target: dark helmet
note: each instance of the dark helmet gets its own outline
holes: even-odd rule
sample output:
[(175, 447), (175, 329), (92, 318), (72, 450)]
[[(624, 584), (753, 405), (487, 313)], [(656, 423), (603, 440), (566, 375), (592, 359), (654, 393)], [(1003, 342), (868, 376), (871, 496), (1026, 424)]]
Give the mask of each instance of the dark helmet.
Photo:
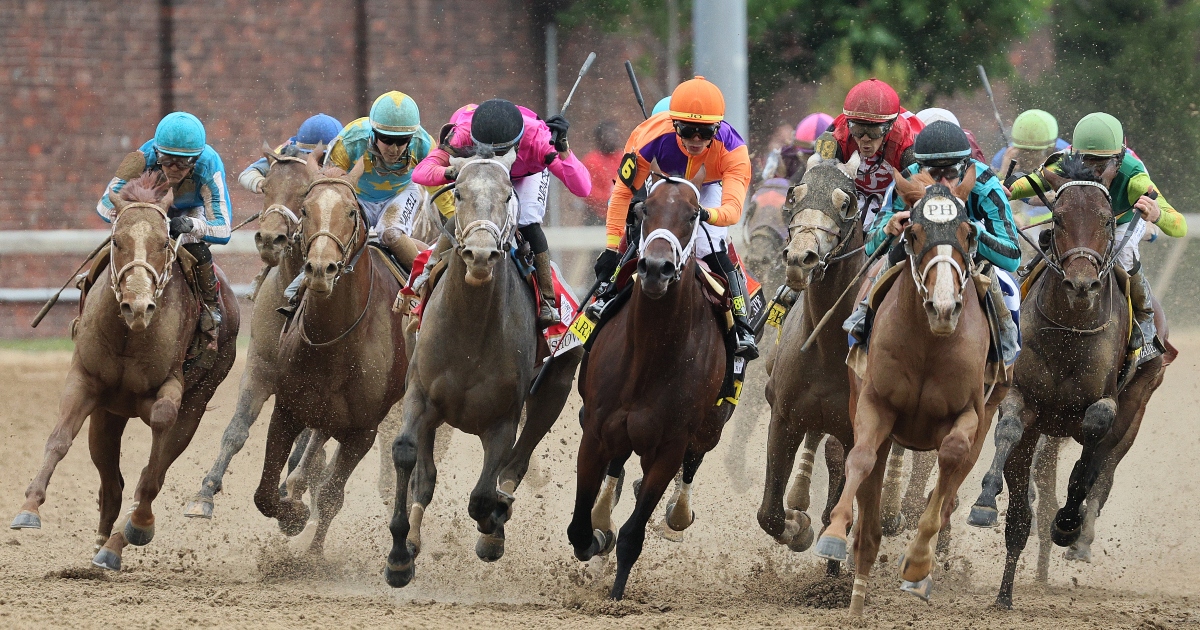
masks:
[(950, 166), (969, 158), (972, 151), (970, 143), (962, 128), (948, 121), (938, 120), (925, 127), (916, 138), (913, 148), (916, 161), (923, 166)]
[(512, 102), (502, 99), (491, 99), (480, 104), (473, 114), (471, 129), (472, 140), (478, 145), (491, 148), (496, 155), (503, 155), (509, 149), (518, 144), (524, 132), (524, 121), (520, 110)]

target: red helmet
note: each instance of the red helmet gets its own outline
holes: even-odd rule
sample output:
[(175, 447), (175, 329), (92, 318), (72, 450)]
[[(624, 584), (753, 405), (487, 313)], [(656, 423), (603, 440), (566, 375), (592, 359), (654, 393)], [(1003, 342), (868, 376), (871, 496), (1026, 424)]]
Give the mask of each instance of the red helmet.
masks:
[(873, 78), (856, 85), (850, 90), (845, 99), (842, 113), (851, 120), (873, 123), (881, 123), (895, 120), (900, 110), (899, 97), (893, 88), (886, 83)]

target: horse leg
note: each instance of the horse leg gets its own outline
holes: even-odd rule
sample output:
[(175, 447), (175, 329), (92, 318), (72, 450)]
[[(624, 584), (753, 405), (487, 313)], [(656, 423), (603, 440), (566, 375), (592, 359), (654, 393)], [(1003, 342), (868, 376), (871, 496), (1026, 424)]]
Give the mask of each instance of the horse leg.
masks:
[(265, 402), (273, 393), (273, 382), (253, 358), (248, 364), (240, 382), (238, 399), (234, 414), (224, 432), (221, 441), (219, 452), (209, 471), (202, 481), (201, 488), (185, 508), (185, 517), (212, 519), (215, 494), (222, 490), (223, 478), (232, 459), (244, 446), (249, 436), (250, 427), (256, 420)]
[(391, 451), (396, 474), (392, 517), (389, 524), (389, 530), (392, 536), (392, 547), (387, 557), (385, 575), (386, 582), (395, 589), (405, 586), (414, 578), (416, 548), (408, 539), (410, 532), (410, 521), (408, 497), (410, 480), (418, 460), (419, 437), (427, 432), (426, 427), (434, 423), (431, 413), (427, 413), (426, 400), (422, 391), (414, 388), (406, 392), (402, 404), (403, 426), (393, 442)]
[(302, 502), (280, 497), (278, 490), (280, 476), (289, 456), (292, 445), (304, 427), (293, 418), (292, 414), (281, 405), (276, 405), (269, 423), (266, 448), (260, 482), (254, 494), (254, 502), (259, 512), (268, 518), (277, 518), (281, 531), (288, 536), (294, 536), (300, 533), (308, 520), (310, 511)]
[[(858, 617), (862, 616), (865, 603), (865, 596), (871, 570), (876, 560), (883, 533), (881, 523), (881, 499), (884, 483), (886, 467), (876, 465), (858, 488), (857, 500), (860, 512), (856, 527), (854, 548), (855, 574), (850, 605), (850, 615)], [(891, 438), (886, 438), (879, 446), (875, 457), (882, 458), (884, 453), (891, 449)]]
[(896, 416), (895, 412), (880, 401), (868, 383), (863, 385), (853, 419), (855, 442), (845, 461), (845, 481), (841, 495), (830, 515), (830, 523), (818, 541), (815, 550), (816, 556), (829, 560), (845, 562), (847, 558), (847, 538), (849, 529), (854, 517), (854, 501), (860, 486), (876, 467), (880, 446), (888, 441)]
[(1057, 512), (1051, 534), (1054, 544), (1064, 547), (1071, 545), (1078, 539), (1081, 532), (1082, 521), (1081, 506), (1096, 479), (1102, 459), (1099, 452), (1100, 443), (1109, 433), (1117, 414), (1117, 402), (1110, 398), (1105, 398), (1092, 403), (1085, 412), (1082, 424), (1083, 450), (1079, 459), (1074, 466), (1069, 480), (1066, 504)]
[(348, 479), (356, 467), (373, 445), (376, 433), (375, 429), (363, 429), (356, 431), (348, 432), (341, 441), (330, 463), (326, 477), (316, 490), (316, 505), (318, 520), (313, 539), (308, 549), (309, 553), (318, 556), (322, 555), (324, 541), (331, 523), (344, 504), (345, 486)]
[(377, 442), (379, 446), (379, 474), (377, 482), (377, 489), (382, 500), (386, 503), (394, 494), (395, 468), (390, 453), (390, 446), (398, 435), (402, 425), (403, 415), (401, 407), (403, 403), (398, 403), (392, 407), (379, 425), (377, 431)]
[(296, 448), (303, 447), (298, 458), (294, 448), (287, 465), (293, 466), (281, 486), (286, 490), (280, 495), (284, 499), (294, 501), (300, 501), (306, 490), (313, 488), (315, 506), (317, 484), (312, 482), (321, 477), (325, 467), (322, 462), (317, 461), (323, 459), (325, 445), (330, 437), (314, 429), (304, 429), (296, 440)]
[(120, 513), (124, 483), (120, 468), (120, 451), (121, 441), (128, 419), (102, 410), (95, 410), (89, 428), (89, 443), (91, 458), (100, 476), (99, 505), (100, 517), (94, 553), (106, 542), (112, 532), (113, 525)]
[(1028, 495), (1029, 473), (1038, 436), (1035, 431), (1025, 431), (1011, 451), (1004, 469), (1004, 476), (1010, 488), (1010, 496), (1005, 526), (1006, 561), (1001, 584), (995, 603), (998, 608), (1012, 609), (1012, 594), (1018, 562), (1028, 540), (1032, 518), (1032, 513)]
[[(577, 459), (577, 488), (572, 520), (567, 529), (567, 534), (577, 559), (585, 562), (597, 555), (605, 554), (611, 551), (615, 537), (610, 529), (599, 529), (603, 526), (611, 527), (611, 505), (605, 512), (608, 522), (593, 522), (593, 514), (609, 462), (602, 457), (602, 446), (599, 439), (586, 431), (581, 438)], [(628, 459), (628, 452), (618, 459), (623, 462)]]
[(638, 491), (635, 508), (628, 521), (621, 527), (617, 542), (617, 572), (609, 598), (616, 600), (622, 599), (631, 569), (643, 549), (646, 526), (671, 481), (679, 469), (685, 444), (678, 445), (660, 445), (652, 457), (642, 456), (643, 479)]
[[(906, 449), (898, 444), (893, 442), (886, 460), (884, 483), (882, 491), (881, 508), (882, 532), (888, 536), (894, 536), (905, 529), (905, 517), (901, 510), (901, 490), (903, 483), (904, 456)], [(914, 473), (916, 467), (914, 458)]]
[[(821, 515), (822, 531), (829, 526), (831, 513), (842, 494), (845, 482), (845, 448), (839, 440), (831, 436), (825, 442), (825, 457), (828, 473), (828, 484), (826, 505)], [(841, 563), (833, 560), (827, 560), (826, 573), (827, 577), (836, 577), (840, 575), (841, 569)]]
[[(760, 527), (780, 544), (788, 545), (793, 551), (803, 551), (812, 545), (811, 518), (802, 509), (784, 508), (782, 498), (789, 475), (792, 470), (797, 448), (803, 439), (805, 449), (791, 494), (802, 495), (796, 488), (803, 485), (802, 502), (807, 506), (809, 501), (808, 482), (812, 470), (813, 452), (808, 449), (807, 434), (801, 433), (796, 426), (780, 413), (773, 411), (769, 429), (766, 474), (762, 501), (757, 516)], [(818, 443), (822, 434), (813, 432)], [(685, 467), (688, 458), (685, 454)]]
[(1014, 447), (1021, 439), (1025, 428), (1031, 424), (1033, 419), (1032, 411), (1026, 407), (1023, 394), (1014, 386), (1000, 405), (1000, 417), (995, 430), (995, 440), (996, 450), (991, 464), (982, 482), (982, 491), (972, 507), (967, 519), (968, 524), (975, 527), (988, 528), (994, 527), (998, 524), (999, 514), (996, 498), (1003, 489), (1005, 465)]
[[(435, 448), (443, 427), (449, 428), (448, 425), (437, 425), (428, 422), (418, 444), (417, 456), (410, 489), (413, 495), (412, 501), (409, 507), (409, 531), (407, 538), (414, 556), (419, 554), (421, 546), (421, 528), (426, 507), (430, 504), (435, 488), (437, 474)], [(443, 440), (448, 440), (450, 436), (444, 436)]]
[(611, 517), (612, 511), (619, 501), (621, 495), (624, 476), (624, 467), (631, 453), (628, 453), (622, 457), (615, 458), (609, 462), (604, 479), (591, 511), (591, 518), (592, 528), (602, 533), (603, 544), (599, 553), (601, 555), (607, 554), (615, 543), (615, 537)]
[(476, 555), (487, 563), (497, 560), (504, 554), (504, 533), (503, 526), (510, 514), (513, 496), (508, 490), (498, 488), (500, 470), (512, 450), (516, 436), (519, 419), (519, 415), (501, 422), (480, 436), (484, 451), (484, 460), (480, 477), (470, 496), (467, 513), (477, 522), (480, 535), (476, 544)]
[(801, 451), (799, 455), (800, 461), (796, 468), (796, 472), (784, 504), (786, 508), (802, 512), (806, 512), (810, 505), (810, 487), (816, 451), (826, 434), (816, 431), (810, 431), (805, 433)]
[(705, 453), (697, 453), (689, 448), (685, 452), (680, 476), (676, 480), (676, 486), (673, 494), (667, 505), (660, 531), (662, 537), (673, 542), (679, 542), (682, 538), (682, 534), (695, 520), (695, 513), (690, 507), (694, 477), (703, 460)]
[(937, 463), (937, 456), (935, 452), (913, 452), (912, 470), (910, 474), (901, 509), (901, 513), (905, 519), (905, 528), (912, 528), (918, 520), (923, 511), (928, 494), (926, 491), (931, 474)]
[(1038, 530), (1038, 543), (1037, 580), (1044, 583), (1048, 582), (1048, 571), (1051, 547), (1050, 527), (1055, 514), (1060, 507), (1056, 496), (1057, 468), (1060, 450), (1065, 438), (1045, 437), (1044, 441), (1039, 440), (1043, 447), (1037, 452), (1036, 465), (1034, 471), (1034, 480), (1036, 484), (1038, 504), (1036, 521)]
[(48, 484), (57, 465), (65, 456), (87, 417), (96, 409), (98, 403), (93, 385), (74, 361), (66, 382), (60, 404), (58, 423), (47, 439), (42, 466), (27, 488), (25, 495), (26, 499), (21, 510), (9, 526), (13, 529), (41, 528), (39, 508), (45, 501)]

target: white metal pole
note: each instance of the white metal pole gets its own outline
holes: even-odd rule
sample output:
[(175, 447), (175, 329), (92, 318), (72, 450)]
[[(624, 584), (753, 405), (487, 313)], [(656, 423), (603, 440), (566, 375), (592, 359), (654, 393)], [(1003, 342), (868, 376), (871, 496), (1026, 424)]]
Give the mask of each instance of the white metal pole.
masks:
[(748, 115), (748, 73), (746, 0), (693, 0), (693, 55), (695, 74), (705, 76), (722, 90), (726, 104), (725, 118), (744, 139), (749, 140)]

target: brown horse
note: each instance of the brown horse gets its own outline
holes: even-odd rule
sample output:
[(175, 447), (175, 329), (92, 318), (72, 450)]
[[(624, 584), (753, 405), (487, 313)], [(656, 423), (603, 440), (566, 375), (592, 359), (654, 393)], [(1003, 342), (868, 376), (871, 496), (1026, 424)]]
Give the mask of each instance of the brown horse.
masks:
[[(231, 460), (243, 447), (249, 436), (250, 427), (257, 419), (263, 405), (275, 392), (277, 376), (277, 357), (280, 334), (286, 319), (275, 310), (285, 303), (284, 289), (302, 270), (304, 254), (299, 238), (300, 219), (297, 214), (313, 177), (304, 159), (294, 147), (289, 147), (280, 155), (264, 144), (264, 154), (270, 166), (262, 189), (264, 209), (259, 219), (259, 228), (255, 235), (255, 243), (263, 263), (271, 268), (259, 285), (255, 295), (248, 358), (240, 381), (238, 399), (234, 414), (222, 437), (219, 452), (199, 491), (185, 509), (185, 516), (211, 519), (214, 506), (214, 495), (222, 490), (222, 481)], [(295, 456), (303, 451), (309, 432), (305, 431), (299, 438)]]
[[(511, 515), (515, 493), (528, 469), (530, 455), (555, 422), (568, 396), (581, 350), (550, 363), (550, 372), (536, 394), (528, 395), (537, 363), (548, 354), (548, 348), (536, 325), (535, 296), (508, 255), (516, 227), (516, 199), (508, 172), (517, 154), (512, 151), (498, 158), (487, 155), (451, 159), (460, 172), (453, 189), (456, 205), (452, 238), (444, 238), (439, 248), (448, 264), (425, 305), (402, 408), (403, 425), (392, 447), (396, 476), (394, 512), (389, 527), (394, 541), (386, 563), (385, 579), (392, 587), (403, 587), (413, 579), (423, 514), (432, 497), (436, 480), (435, 435), (442, 423), (480, 437), (484, 452), (480, 477), (470, 496), (467, 513), (478, 523), (477, 557), (493, 562), (504, 554), (504, 525)], [(523, 408), (527, 419), (517, 438)]]
[[(218, 338), (218, 353), (212, 368), (183, 367), (190, 340), (196, 332), (200, 301), (187, 284), (168, 233), (167, 209), (174, 197), (159, 173), (148, 173), (128, 182), (120, 194), (110, 195), (114, 208), (109, 268), (96, 279), (99, 290), (88, 295), (74, 333), (75, 349), (60, 405), (59, 420), (46, 445), (43, 466), (26, 491), (25, 503), (12, 528), (40, 528), (39, 506), (44, 503), (49, 479), (90, 414), (89, 447), (101, 480), (99, 503), (100, 515), (94, 564), (114, 571), (121, 568), (121, 553), (126, 544), (145, 545), (153, 539), (155, 519), (151, 505), (163, 486), (167, 469), (189, 444), (212, 395), (234, 363), (239, 316), (235, 296), (219, 270), (223, 316)], [(124, 482), (119, 465), (121, 441), (129, 417), (140, 417), (152, 430), (151, 455), (135, 489), (133, 507), (116, 533), (111, 532), (120, 512)]]
[[(807, 549), (815, 539), (810, 517), (805, 513), (809, 502), (808, 481), (813, 462), (812, 454), (823, 433), (834, 438), (825, 446), (830, 485), (823, 520), (828, 525), (829, 513), (839, 496), (843, 475), (843, 445), (854, 441), (849, 416), (850, 387), (844, 362), (848, 349), (847, 334), (838, 326), (825, 326), (808, 352), (801, 349), (817, 324), (854, 278), (863, 263), (863, 236), (853, 178), (858, 166), (857, 157), (844, 166), (835, 160), (822, 161), (815, 155), (800, 184), (791, 191), (787, 207), (791, 237), (785, 251), (788, 287), (803, 294), (803, 308), (785, 319), (778, 345), (771, 359), (766, 395), (772, 411), (768, 442), (766, 480), (758, 520), (761, 527), (778, 542), (798, 552)], [(801, 439), (811, 444), (785, 506), (783, 495)], [(836, 307), (832, 321), (845, 321), (855, 304), (844, 299)]]
[[(970, 524), (988, 527), (996, 522), (996, 498), (1005, 480), (1011, 488), (1005, 531), (1007, 557), (996, 605), (1011, 609), (1016, 567), (1029, 535), (1031, 514), (1028, 492), (1031, 462), (1040, 434), (1073, 438), (1084, 446), (1070, 476), (1066, 502), (1055, 516), (1050, 538), (1059, 546), (1074, 546), (1086, 528), (1085, 546), (1091, 542), (1093, 524), (1110, 491), (1115, 469), (1136, 437), (1147, 403), (1163, 378), (1164, 357), (1157, 357), (1137, 367), (1127, 383), (1122, 382), (1131, 322), (1122, 273), (1113, 270), (1118, 250), (1108, 188), (1117, 171), (1115, 162), (1098, 177), (1080, 162), (1071, 158), (1063, 162), (1063, 177), (1043, 168), (1043, 176), (1058, 193), (1046, 269), (1030, 289), (1021, 306), (1024, 347), (1015, 365), (1013, 388), (1004, 401), (996, 434), (997, 451), (994, 462), (983, 482), (984, 490), (971, 512)], [(1090, 550), (1074, 549), (1069, 553), (1090, 555)]]
[[(911, 450), (938, 450), (940, 472), (936, 484), (900, 565), (905, 589), (926, 598), (932, 583), (929, 575), (933, 562), (933, 538), (947, 521), (954, 506), (957, 488), (972, 468), (990, 425), (991, 410), (985, 390), (985, 369), (990, 341), (989, 325), (973, 280), (976, 236), (962, 204), (974, 186), (974, 169), (970, 169), (966, 178), (954, 191), (936, 184), (924, 191), (920, 182), (897, 178), (897, 190), (913, 208), (911, 224), (905, 229), (907, 260), (901, 263), (894, 283), (878, 308), (863, 380), (852, 375), (851, 410), (855, 444), (846, 458), (844, 491), (816, 548), (817, 556), (840, 561), (846, 560), (847, 536), (857, 498), (860, 513), (855, 530), (856, 575), (850, 606), (852, 615), (862, 615), (868, 578), (877, 555), (881, 536), (880, 501), (885, 467), (882, 461), (894, 440)], [(913, 205), (912, 200), (924, 192), (924, 198)]]
[(281, 499), (278, 487), (280, 474), (296, 436), (307, 427), (323, 436), (310, 441), (306, 459), (330, 437), (340, 443), (321, 483), (315, 490), (317, 517), (308, 551), (320, 554), (330, 523), (343, 504), (345, 482), (373, 443), (379, 423), (402, 395), (407, 368), (401, 316), (390, 308), (400, 285), (367, 245), (369, 228), (357, 200), (355, 185), (364, 168), (361, 160), (349, 174), (331, 166), (320, 171), (312, 155), (306, 164), (313, 178), (299, 210), (305, 251), (304, 280), (307, 289), (291, 323), (280, 338), (275, 389), (276, 401), (269, 428), (262, 476), (253, 500), (263, 515), (278, 519), (281, 529), (290, 536), (301, 532), (310, 512), (293, 491)]
[(682, 483), (667, 510), (665, 528), (679, 533), (695, 520), (690, 507), (691, 484), (705, 454), (715, 447), (734, 408), (727, 404), (716, 406), (726, 367), (726, 347), (720, 325), (695, 278), (697, 262), (692, 254), (696, 236), (703, 238), (697, 192), (704, 179), (703, 167), (692, 181), (655, 175), (647, 199), (637, 210), (643, 228), (637, 278), (627, 305), (602, 328), (581, 371), (580, 390), (584, 403), (583, 434), (578, 455), (576, 504), (568, 535), (577, 558), (583, 561), (611, 550), (614, 538), (604, 513), (601, 523), (593, 520), (593, 507), (611, 461), (624, 462), (634, 451), (640, 456), (644, 477), (637, 491), (635, 510), (616, 538), (617, 572), (610, 597), (621, 600), (633, 564), (642, 552), (646, 526), (667, 487), (682, 466)]

